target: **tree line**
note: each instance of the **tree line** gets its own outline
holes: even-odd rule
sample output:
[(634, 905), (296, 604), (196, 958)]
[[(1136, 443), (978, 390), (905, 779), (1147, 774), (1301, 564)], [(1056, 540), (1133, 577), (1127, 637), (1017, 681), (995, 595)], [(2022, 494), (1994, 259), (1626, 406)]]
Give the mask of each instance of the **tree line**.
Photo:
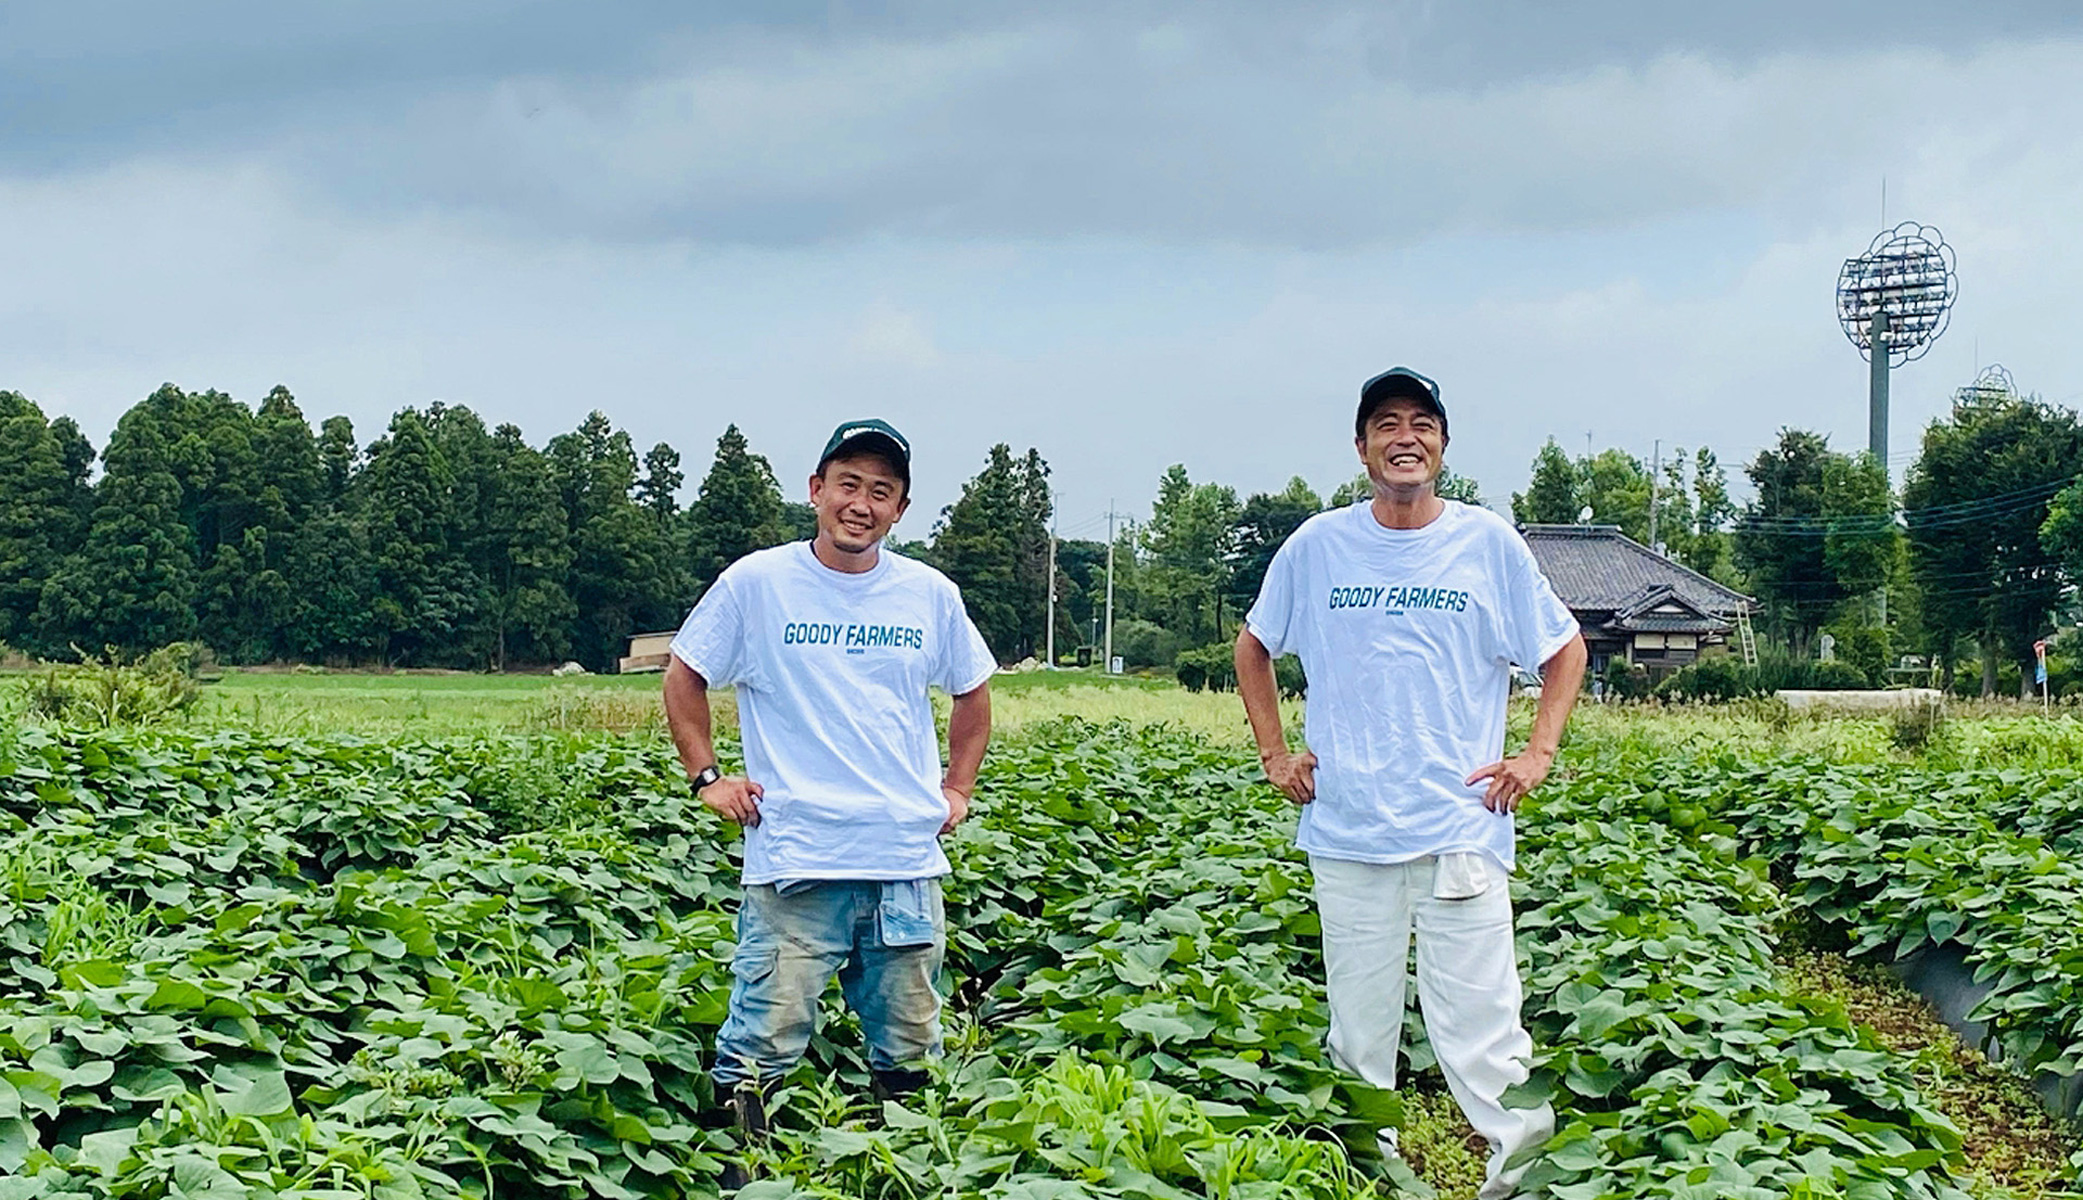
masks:
[[(1958, 666), (1973, 664), (1984, 695), (2006, 686), (2029, 691), (2037, 643), (2074, 624), (2076, 587), (2083, 579), (2083, 433), (2076, 412), (2002, 385), (1962, 388), (1948, 414), (1929, 423), (1899, 496), (1870, 454), (1834, 451), (1823, 434), (1789, 428), (1743, 468), (1753, 497), (1740, 507), (1731, 502), (1724, 472), (1710, 449), (1673, 455), (1655, 488), (1659, 540), (1673, 559), (1759, 599), (1763, 634), (1798, 655), (1814, 655), (1821, 635), (1830, 634), (1839, 654), (1879, 681), (1903, 655), (1919, 655), (1938, 668), (1950, 689)], [(1651, 492), (1648, 465), (1616, 448), (1572, 459), (1551, 438), (1535, 457), (1528, 489), (1512, 496), (1512, 514), (1519, 523), (1611, 523), (1646, 545)]]
[(178, 641), (202, 642), (230, 662), (286, 661), (477, 667), (577, 659), (596, 668), (612, 662), (630, 631), (673, 621), (687, 593), (689, 520), (677, 508), (678, 454), (662, 444), (638, 460), (628, 437), (599, 413), (537, 450), (510, 424), (491, 429), (467, 407), (439, 404), (400, 410), (380, 436), (362, 446), (346, 417), (329, 417), (314, 431), (287, 390), (278, 386), (254, 409), (218, 391), (187, 392), (169, 383), (130, 409), (117, 423), (90, 485), (95, 452), (68, 417), (51, 420), (20, 394), (0, 391), (0, 570), (0, 641), (53, 658), (72, 648), (138, 651)]
[[(729, 426), (690, 502), (682, 506), (682, 455), (664, 442), (643, 453), (599, 411), (540, 447), (456, 404), (403, 409), (366, 445), (343, 416), (311, 426), (284, 387), (252, 407), (216, 390), (189, 393), (168, 383), (126, 412), (99, 454), (70, 417), (51, 418), (21, 394), (0, 391), (0, 643), (44, 657), (200, 641), (224, 660), (505, 669), (571, 660), (608, 670), (634, 632), (672, 628), (720, 571), (745, 552), (813, 535), (809, 506), (786, 498), (770, 463)], [(1900, 497), (1870, 457), (1833, 451), (1823, 435), (1789, 428), (1742, 469), (1754, 494), (1739, 507), (1717, 456), (1705, 447), (1650, 465), (1617, 448), (1572, 458), (1550, 439), (1509, 508), (1519, 523), (1609, 523), (1646, 545), (1652, 536), (1674, 560), (1760, 599), (1762, 632), (1797, 653), (1810, 653), (1822, 632), (1876, 676), (1900, 653), (1926, 654), (1945, 667), (1978, 658), (1985, 689), (2012, 663), (2029, 677), (2033, 642), (2050, 634), (2083, 573), (2083, 438), (2074, 412), (2007, 389), (1973, 388), (1927, 430)], [(1253, 600), (1274, 552), (1309, 515), (1368, 495), (1363, 476), (1321, 495), (1304, 479), (1248, 497), (1173, 465), (1159, 479), (1147, 520), (1120, 525), (1115, 538), (1115, 651), (1134, 666), (1170, 666), (1182, 652), (1225, 644)], [(962, 586), (974, 620), (1002, 662), (1038, 655), (1045, 643), (1052, 497), (1046, 460), (999, 444), (920, 538), (897, 547), (944, 570)], [(1102, 641), (1109, 544), (1089, 538), (1056, 543), (1058, 652)], [(1480, 504), (1475, 483), (1447, 472), (1442, 493)]]

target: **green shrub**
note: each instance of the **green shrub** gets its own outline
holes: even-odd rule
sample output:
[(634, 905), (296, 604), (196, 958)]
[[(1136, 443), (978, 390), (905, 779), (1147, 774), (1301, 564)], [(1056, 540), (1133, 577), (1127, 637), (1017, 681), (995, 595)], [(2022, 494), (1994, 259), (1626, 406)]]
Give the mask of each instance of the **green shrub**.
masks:
[(1862, 690), (1871, 686), (1867, 673), (1859, 667), (1849, 662), (1835, 660), (1816, 664), (1808, 687), (1818, 690)]
[(1607, 696), (1619, 700), (1636, 700), (1650, 696), (1652, 688), (1646, 668), (1628, 662), (1624, 657), (1616, 655), (1609, 660), (1604, 675)]
[(1758, 670), (1728, 656), (1719, 656), (1700, 660), (1668, 676), (1657, 687), (1655, 693), (1661, 699), (1694, 702), (1729, 702), (1745, 697), (1764, 694)]
[(1171, 666), (1182, 648), (1180, 637), (1170, 631), (1147, 620), (1131, 619), (1115, 623), (1112, 649), (1128, 668)]
[(1768, 645), (1760, 647), (1758, 661), (1755, 668), (1758, 692), (1769, 693), (1791, 689), (1799, 690), (1813, 687), (1814, 674), (1817, 664), (1816, 659), (1796, 655), (1782, 647)]
[(174, 643), (137, 658), (127, 659), (112, 648), (75, 666), (53, 666), (29, 682), (23, 698), (29, 715), (64, 724), (106, 727), (166, 720), (187, 711), (199, 699), (198, 664), (206, 661), (191, 643)]
[(1841, 625), (1832, 628), (1837, 660), (1858, 670), (1867, 682), (1862, 686), (1885, 687), (1891, 646), (1889, 633), (1886, 629), (1860, 625)]
[(1179, 652), (1176, 659), (1175, 670), (1179, 683), (1190, 691), (1230, 691), (1235, 689), (1234, 651), (1230, 642), (1216, 643)]

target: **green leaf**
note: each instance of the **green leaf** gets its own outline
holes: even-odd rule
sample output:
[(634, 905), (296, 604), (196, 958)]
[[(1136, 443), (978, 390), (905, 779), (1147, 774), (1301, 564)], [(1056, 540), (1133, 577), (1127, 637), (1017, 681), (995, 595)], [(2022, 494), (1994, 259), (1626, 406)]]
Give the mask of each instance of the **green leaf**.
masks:
[(601, 1085), (611, 1084), (621, 1075), (621, 1066), (615, 1055), (598, 1039), (586, 1037), (582, 1042), (559, 1051), (556, 1057), (558, 1064), (590, 1084)]
[(160, 1009), (194, 1010), (204, 1007), (209, 999), (208, 994), (195, 984), (179, 980), (162, 980), (146, 1002), (147, 1008)]
[(139, 1136), (139, 1127), (131, 1126), (84, 1135), (80, 1141), (79, 1160), (94, 1167), (105, 1175), (116, 1175), (131, 1156), (131, 1150)]
[(281, 1072), (274, 1072), (260, 1075), (246, 1082), (243, 1087), (236, 1087), (219, 1093), (218, 1100), (226, 1112), (238, 1116), (269, 1117), (291, 1111), (293, 1099), (285, 1077)]
[(58, 971), (59, 978), (68, 986), (78, 988), (106, 988), (118, 986), (127, 978), (127, 972), (121, 964), (104, 958), (75, 962), (61, 966)]
[(1121, 1027), (1149, 1036), (1154, 1043), (1160, 1045), (1171, 1039), (1191, 1039), (1194, 1035), (1194, 1028), (1173, 1013), (1167, 1005), (1145, 1005), (1122, 1014), (1118, 1021)]

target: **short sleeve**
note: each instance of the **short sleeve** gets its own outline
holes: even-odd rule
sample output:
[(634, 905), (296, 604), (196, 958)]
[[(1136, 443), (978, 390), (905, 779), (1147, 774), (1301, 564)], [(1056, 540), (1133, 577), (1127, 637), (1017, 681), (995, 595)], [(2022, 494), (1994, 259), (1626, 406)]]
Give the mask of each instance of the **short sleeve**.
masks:
[(1274, 658), (1297, 650), (1298, 621), (1296, 611), (1298, 563), (1297, 537), (1291, 535), (1278, 549), (1270, 562), (1256, 598), (1245, 618), (1246, 628)]
[(951, 695), (964, 695), (982, 686), (997, 669), (997, 662), (988, 645), (966, 610), (958, 588), (950, 582), (941, 606), (940, 626), (933, 641), (937, 651), (930, 681)]
[(1502, 608), (1502, 653), (1509, 661), (1529, 670), (1538, 670), (1579, 632), (1578, 623), (1542, 572), (1532, 552), (1515, 530), (1503, 535), (1507, 565), (1507, 589)]
[(708, 590), (690, 613), (670, 644), (672, 654), (700, 675), (709, 686), (723, 687), (745, 682), (744, 671), (748, 658), (745, 645), (745, 623), (740, 600), (727, 570)]

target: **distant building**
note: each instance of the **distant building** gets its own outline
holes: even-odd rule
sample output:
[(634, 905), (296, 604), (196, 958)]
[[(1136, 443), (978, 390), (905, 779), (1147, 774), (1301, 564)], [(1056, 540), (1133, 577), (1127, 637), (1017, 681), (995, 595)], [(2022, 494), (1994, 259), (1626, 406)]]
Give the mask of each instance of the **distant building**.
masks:
[(629, 638), (627, 655), (619, 660), (618, 671), (624, 674), (663, 671), (670, 655), (670, 644), (677, 631), (669, 631), (637, 634)]
[(1706, 656), (1724, 652), (1739, 615), (1755, 601), (1626, 537), (1616, 525), (1522, 525), (1521, 531), (1554, 590), (1579, 621), (1590, 653), (1590, 671), (1602, 674), (1615, 656), (1648, 669), (1652, 676), (1661, 676)]

